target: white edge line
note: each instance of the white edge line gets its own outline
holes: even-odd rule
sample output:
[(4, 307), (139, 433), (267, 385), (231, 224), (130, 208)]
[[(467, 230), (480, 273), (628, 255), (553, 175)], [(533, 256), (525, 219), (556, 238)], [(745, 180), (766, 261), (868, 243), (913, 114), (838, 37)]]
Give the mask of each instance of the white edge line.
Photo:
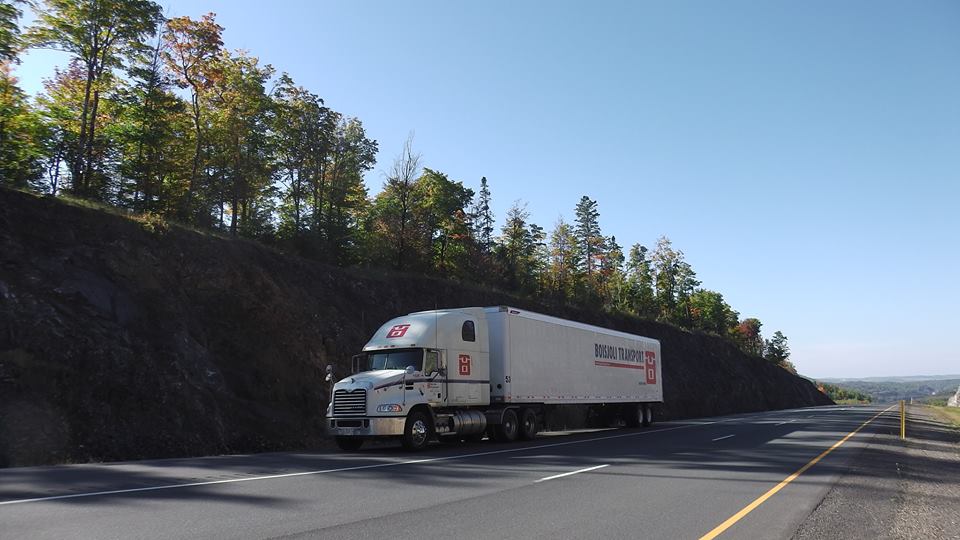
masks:
[(735, 436), (734, 434), (730, 434), (725, 436), (713, 439), (712, 438), (712, 442), (714, 442), (730, 438)]
[(492, 451), (398, 462), (382, 463), (341, 468), (230, 479), (155, 486), (61, 495), (4, 501), (0, 501), (0, 506), (25, 503), (131, 493), (233, 483), (323, 474), (436, 462), (509, 453), (513, 453), (614, 439), (639, 436), (719, 423), (715, 421), (702, 423), (690, 424), (661, 429), (572, 441), (568, 441), (521, 448), (512, 448)]
[(609, 466), (609, 464), (604, 464), (602, 465), (594, 466), (569, 472), (555, 475), (539, 479), (533, 483), (538, 483), (554, 479), (560, 478), (604, 468)]

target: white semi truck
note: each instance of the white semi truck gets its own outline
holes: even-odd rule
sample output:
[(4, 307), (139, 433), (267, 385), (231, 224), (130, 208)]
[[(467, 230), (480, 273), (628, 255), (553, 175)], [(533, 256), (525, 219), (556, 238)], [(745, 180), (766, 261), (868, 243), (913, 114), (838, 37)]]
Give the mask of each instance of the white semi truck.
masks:
[(660, 343), (656, 340), (504, 306), (445, 309), (412, 313), (386, 322), (363, 348), (363, 353), (354, 357), (354, 374), (335, 383), (327, 413), (328, 429), (342, 450), (357, 450), (367, 438), (400, 437), (405, 448), (416, 450), (424, 448), (431, 440), (480, 440), (486, 435), (501, 442), (533, 438), (551, 415), (567, 407), (591, 407), (608, 417), (616, 415), (630, 428), (652, 423), (652, 403), (663, 402)]

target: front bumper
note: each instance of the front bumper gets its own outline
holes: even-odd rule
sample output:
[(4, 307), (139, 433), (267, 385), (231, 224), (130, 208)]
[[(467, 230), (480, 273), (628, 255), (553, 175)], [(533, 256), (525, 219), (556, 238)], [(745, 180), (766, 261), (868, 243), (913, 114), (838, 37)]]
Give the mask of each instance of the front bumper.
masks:
[(405, 423), (405, 417), (348, 417), (332, 418), (327, 420), (328, 433), (333, 436), (398, 436), (403, 434)]

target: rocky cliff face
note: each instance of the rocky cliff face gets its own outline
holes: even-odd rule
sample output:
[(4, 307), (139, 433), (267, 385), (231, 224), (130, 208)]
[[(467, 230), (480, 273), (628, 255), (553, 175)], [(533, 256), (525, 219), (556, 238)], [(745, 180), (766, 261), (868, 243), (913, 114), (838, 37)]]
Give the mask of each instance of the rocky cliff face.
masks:
[(546, 306), (482, 288), (420, 276), (333, 267), (284, 254), (257, 244), (144, 222), (0, 188), (0, 466), (314, 448), (325, 444), (322, 421), (328, 395), (323, 370), (331, 362), (345, 375), (350, 357), (382, 322), (398, 314), (437, 307), (506, 304), (661, 339), (665, 403), (658, 411), (659, 418), (682, 418), (830, 403), (809, 382), (743, 353), (719, 338), (694, 334), (653, 322), (575, 309)]

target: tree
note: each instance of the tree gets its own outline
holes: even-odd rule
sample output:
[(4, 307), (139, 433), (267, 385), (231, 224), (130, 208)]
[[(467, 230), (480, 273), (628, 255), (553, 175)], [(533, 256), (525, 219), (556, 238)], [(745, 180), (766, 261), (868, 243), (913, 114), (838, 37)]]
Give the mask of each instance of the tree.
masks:
[(601, 258), (600, 267), (601, 284), (605, 307), (609, 310), (616, 311), (626, 311), (628, 307), (628, 288), (624, 271), (625, 258), (621, 247), (613, 235), (603, 242), (604, 251)]
[(219, 62), (223, 45), (221, 36), (223, 28), (215, 23), (215, 13), (207, 13), (198, 22), (186, 17), (179, 17), (169, 20), (163, 33), (166, 44), (163, 55), (165, 61), (170, 70), (176, 75), (176, 82), (180, 88), (190, 89), (192, 115), (194, 126), (194, 152), (187, 190), (179, 211), (181, 218), (190, 218), (194, 212), (193, 205), (198, 183), (204, 139), (205, 125), (202, 118), (202, 105), (206, 94), (221, 76)]
[(575, 209), (575, 225), (574, 233), (577, 241), (580, 260), (579, 265), (582, 271), (589, 277), (593, 272), (597, 264), (596, 258), (602, 249), (604, 239), (601, 233), (599, 223), (599, 214), (596, 201), (592, 200), (588, 196), (583, 196)]
[(402, 152), (395, 160), (391, 172), (388, 176), (384, 191), (389, 191), (391, 196), (395, 198), (395, 208), (393, 209), (396, 219), (394, 231), (387, 231), (394, 239), (393, 243), (395, 247), (395, 269), (402, 270), (404, 266), (404, 253), (406, 238), (406, 231), (411, 211), (411, 187), (419, 172), (421, 154), (414, 153), (412, 148), (413, 138), (412, 133), (405, 142)]
[(323, 100), (303, 87), (297, 86), (288, 74), (282, 73), (274, 93), (274, 110), (272, 132), (275, 139), (275, 179), (287, 188), (281, 195), (280, 217), (282, 234), (293, 239), (299, 248), (303, 233), (311, 227), (308, 212), (310, 194), (325, 161), (332, 130), (324, 121), (329, 111), (323, 104)]
[(79, 60), (85, 69), (85, 84), (80, 110), (79, 152), (73, 157), (70, 168), (74, 190), (81, 196), (104, 198), (103, 185), (95, 185), (93, 176), (95, 139), (101, 94), (111, 82), (112, 69), (120, 66), (123, 58), (132, 52), (140, 49), (145, 36), (153, 35), (162, 19), (160, 6), (149, 0), (44, 0), (43, 7), (38, 9), (36, 23), (25, 34), (26, 41), (31, 47), (51, 48), (69, 53)]
[(538, 242), (542, 242), (542, 238), (535, 237), (543, 230), (538, 228), (532, 230), (528, 223), (529, 215), (525, 204), (516, 201), (507, 212), (505, 223), (502, 228), (498, 244), (498, 254), (503, 264), (505, 275), (505, 281), (511, 288), (532, 292), (537, 280), (535, 258)]
[(259, 236), (268, 232), (270, 218), (263, 205), (271, 202), (272, 178), (269, 155), (271, 151), (267, 134), (271, 103), (264, 87), (274, 72), (270, 65), (260, 66), (258, 59), (241, 52), (235, 55), (223, 52), (218, 62), (221, 75), (212, 87), (211, 102), (215, 135), (213, 142), (214, 152), (219, 159), (218, 224), (223, 222), (225, 204), (229, 219), (228, 229), (232, 235), (237, 235), (242, 227), (246, 236)]
[(415, 233), (408, 236), (417, 238), (416, 244), (421, 254), (421, 260), (430, 261), (430, 269), (439, 271), (442, 275), (447, 273), (450, 260), (453, 255), (455, 273), (461, 273), (465, 267), (468, 244), (471, 240), (465, 209), (470, 205), (474, 192), (459, 182), (451, 181), (446, 174), (426, 168), (422, 176), (416, 182), (412, 190), (412, 198), (414, 202), (412, 213)]
[(682, 254), (673, 249), (671, 241), (665, 236), (661, 236), (651, 257), (651, 262), (653, 270), (656, 296), (658, 307), (658, 316), (664, 320), (672, 320), (673, 316), (676, 311), (678, 282), (678, 269)]
[(15, 62), (21, 45), (20, 40), (20, 32), (18, 21), (23, 12), (16, 5), (23, 3), (22, 0), (0, 1), (0, 65), (9, 62)]
[(693, 329), (709, 332), (722, 336), (726, 336), (730, 330), (738, 324), (738, 314), (724, 300), (722, 294), (714, 291), (703, 289), (697, 289), (688, 299), (689, 303)]
[(576, 276), (577, 256), (577, 241), (571, 226), (560, 217), (554, 226), (553, 230), (550, 234), (549, 251), (549, 263), (548, 270), (550, 278), (549, 285), (561, 300), (565, 300), (573, 294)]
[(760, 331), (762, 324), (757, 318), (746, 318), (730, 331), (734, 341), (745, 353), (757, 356), (762, 356), (764, 351), (764, 341)]
[(494, 228), (494, 215), (491, 208), (491, 194), (486, 177), (482, 177), (480, 190), (476, 201), (471, 212), (473, 228), (473, 233), (482, 254), (487, 255), (490, 253), (492, 245), (492, 235)]
[(123, 107), (124, 129), (117, 143), (121, 145), (121, 182), (118, 203), (141, 212), (173, 213), (176, 205), (186, 188), (180, 182), (183, 176), (182, 165), (188, 152), (190, 130), (183, 101), (173, 93), (173, 84), (164, 68), (163, 54), (167, 43), (158, 35), (154, 47), (137, 57), (128, 70), (131, 85), (117, 94), (116, 98)]
[(72, 177), (63, 178), (63, 169), (76, 160), (81, 151), (78, 143), (81, 129), (80, 115), (76, 104), (82, 100), (85, 86), (85, 73), (82, 64), (74, 58), (65, 70), (55, 69), (53, 78), (44, 81), (44, 93), (37, 97), (38, 111), (48, 128), (50, 135), (45, 151), (47, 157), (45, 167), (49, 183), (49, 193), (56, 195), (63, 189), (66, 182), (70, 191), (76, 192)]
[(354, 260), (354, 256), (347, 253), (354, 249), (358, 240), (352, 231), (360, 218), (360, 214), (367, 204), (367, 191), (363, 181), (363, 175), (375, 166), (378, 143), (374, 140), (368, 138), (361, 121), (355, 118), (344, 118), (337, 115), (341, 120), (336, 126), (331, 139), (332, 143), (328, 153), (329, 163), (323, 167), (329, 192), (327, 198), (327, 210), (324, 214), (324, 238), (327, 252), (337, 264)]
[(640, 317), (653, 319), (657, 317), (658, 309), (656, 295), (654, 288), (654, 279), (651, 260), (648, 256), (649, 251), (646, 247), (639, 244), (634, 244), (629, 251), (627, 263), (627, 298), (629, 309)]
[(768, 361), (776, 365), (782, 365), (789, 360), (790, 352), (786, 336), (778, 330), (774, 332), (773, 337), (769, 340), (765, 340), (764, 349), (764, 358)]
[(9, 62), (0, 61), (0, 184), (6, 184), (24, 188), (29, 187), (37, 187), (42, 175), (42, 164), (44, 149), (44, 142), (48, 137), (48, 132), (40, 117), (29, 106), (26, 96), (16, 83), (16, 78), (11, 74)]

